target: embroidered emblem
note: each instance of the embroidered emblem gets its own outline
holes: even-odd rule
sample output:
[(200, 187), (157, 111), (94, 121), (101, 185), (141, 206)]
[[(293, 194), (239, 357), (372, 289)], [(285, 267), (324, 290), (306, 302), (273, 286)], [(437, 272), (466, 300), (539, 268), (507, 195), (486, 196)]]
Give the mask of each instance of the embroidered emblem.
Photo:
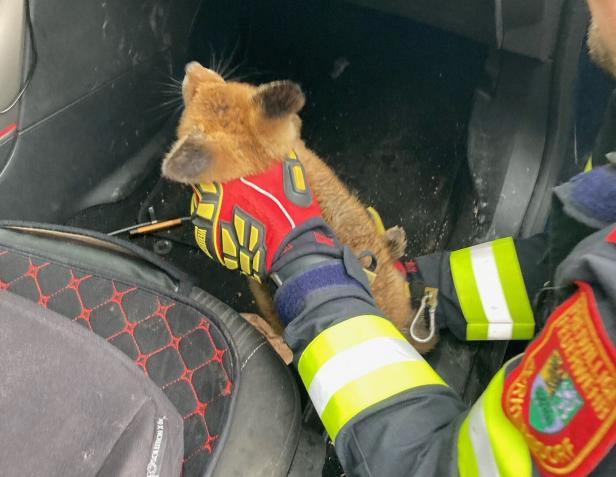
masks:
[(529, 347), (519, 366), (508, 377), (505, 384), (502, 403), (505, 413), (522, 434), (527, 443), (535, 461), (545, 475), (587, 475), (598, 463), (616, 442), (616, 351), (603, 326), (590, 285), (580, 282), (578, 292), (554, 311), (543, 331)]
[(554, 351), (535, 378), (531, 392), (530, 415), (530, 425), (537, 431), (550, 434), (558, 432), (568, 425), (584, 403), (571, 378), (563, 366), (563, 361), (559, 351)]

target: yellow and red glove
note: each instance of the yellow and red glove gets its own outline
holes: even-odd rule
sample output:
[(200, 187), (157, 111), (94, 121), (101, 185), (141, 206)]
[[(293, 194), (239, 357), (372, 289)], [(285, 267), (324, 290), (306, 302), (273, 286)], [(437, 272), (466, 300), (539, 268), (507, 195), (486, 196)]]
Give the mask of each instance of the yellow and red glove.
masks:
[[(303, 166), (294, 152), (290, 152), (284, 161), (277, 163), (265, 172), (249, 177), (245, 177), (223, 184), (214, 182), (195, 185), (191, 205), (192, 221), (194, 225), (196, 242), (206, 254), (230, 270), (238, 270), (260, 282), (271, 273), (273, 263), (282, 253), (281, 246), (286, 245), (293, 231), (304, 231), (322, 228), (321, 209), (310, 189)], [(314, 232), (314, 240), (327, 242), (332, 240), (319, 232)]]

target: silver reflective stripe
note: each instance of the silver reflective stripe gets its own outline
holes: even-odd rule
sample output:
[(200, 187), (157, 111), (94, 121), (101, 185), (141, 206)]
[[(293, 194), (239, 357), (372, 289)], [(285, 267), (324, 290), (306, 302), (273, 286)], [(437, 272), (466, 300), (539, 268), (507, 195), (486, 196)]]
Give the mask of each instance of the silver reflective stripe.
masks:
[(470, 412), (469, 417), (469, 432), (477, 464), (481, 477), (499, 477), (500, 475), (490, 441), (484, 412), (483, 408), (484, 404), (484, 400), (483, 396), (475, 403)]
[(488, 334), (487, 338), (490, 340), (500, 340), (511, 339), (513, 332), (513, 322), (501, 283), (495, 258), (492, 247), (492, 243), (488, 242), (471, 248), (471, 258), (473, 271), (477, 285), (478, 290), (485, 314), (489, 322), (488, 327)]
[(406, 340), (387, 337), (378, 337), (359, 344), (337, 354), (326, 362), (318, 371), (308, 389), (309, 395), (319, 416), (321, 415), (333, 395), (343, 387), (361, 377), (388, 365), (403, 362), (423, 360), (418, 353)]

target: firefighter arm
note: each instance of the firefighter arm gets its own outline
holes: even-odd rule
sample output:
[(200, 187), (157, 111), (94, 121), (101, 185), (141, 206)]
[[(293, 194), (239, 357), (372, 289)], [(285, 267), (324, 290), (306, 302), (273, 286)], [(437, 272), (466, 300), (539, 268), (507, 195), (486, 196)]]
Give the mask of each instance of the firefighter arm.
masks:
[[(196, 239), (203, 251), (231, 269), (238, 269), (260, 281), (270, 275), (276, 284), (275, 303), (279, 316), (286, 326), (284, 338), (291, 347), (302, 380), (348, 474), (364, 476), (413, 475), (531, 475), (531, 461), (526, 437), (518, 431), (524, 424), (511, 408), (505, 416), (503, 402), (517, 375), (514, 369), (499, 372), (469, 413), (459, 398), (375, 306), (365, 273), (350, 250), (340, 244), (322, 219), (318, 205), (303, 191), (306, 201), (286, 197), (284, 164), (260, 175), (226, 184), (203, 184), (195, 193), (193, 204)], [(510, 238), (446, 255), (451, 279), (464, 316), (464, 339), (531, 337), (534, 330), (525, 279), (516, 246)], [(566, 287), (578, 279), (593, 284), (597, 291), (597, 311), (586, 315), (588, 330), (599, 329), (600, 316), (610, 316), (602, 339), (614, 365), (614, 261), (616, 233), (613, 229), (582, 243), (573, 259), (563, 265), (555, 283)], [(609, 435), (586, 461), (587, 468), (596, 464), (616, 439), (614, 426)], [(498, 301), (490, 300), (487, 276), (496, 277)], [(298, 168), (295, 155), (285, 165)], [(578, 418), (586, 430), (592, 429), (585, 418)], [(584, 311), (579, 293), (575, 298), (578, 308)], [(602, 242), (599, 250), (593, 253), (593, 243)], [(566, 323), (562, 309), (558, 324)], [(532, 449), (534, 457), (543, 455)]]
[(392, 476), (413, 474), (422, 475), (457, 475), (456, 452), (456, 434), (466, 408), (459, 398), (375, 306), (362, 267), (348, 249), (343, 249), (340, 255), (315, 267), (293, 266), (301, 272), (283, 282), (276, 294), (275, 301), (281, 318), (288, 324), (283, 336), (295, 352), (295, 362), (317, 412), (336, 447), (336, 451), (347, 474), (363, 476), (373, 475)]
[[(296, 353), (296, 362), (301, 376), (332, 440), (345, 471), (350, 475), (389, 475), (532, 476), (538, 469), (547, 474), (574, 468), (581, 476), (597, 466), (614, 466), (614, 454), (609, 452), (616, 441), (616, 427), (605, 420), (610, 416), (595, 409), (596, 391), (589, 381), (579, 382), (572, 364), (588, 357), (584, 343), (591, 338), (602, 350), (587, 367), (614, 379), (614, 306), (616, 294), (613, 279), (616, 233), (613, 229), (591, 237), (581, 245), (561, 267), (557, 282), (568, 294), (524, 355), (511, 361), (498, 372), (468, 413), (460, 400), (397, 333), (374, 306), (369, 293), (348, 255), (327, 265), (344, 267), (346, 280), (323, 287), (312, 285), (319, 282), (319, 270), (301, 273), (287, 283), (291, 286), (295, 279), (312, 284), (302, 291), (303, 286), (278, 289), (277, 303), (285, 303), (285, 290), (294, 290), (293, 307), (278, 310), (296, 310), (285, 332), (285, 337)], [(530, 413), (519, 411), (534, 406), (533, 383), (548, 379), (553, 393), (566, 393), (573, 405), (552, 410), (566, 413), (559, 417), (558, 437), (564, 443), (553, 442), (554, 431), (546, 432), (550, 416), (530, 418)], [(549, 412), (540, 405), (535, 412)], [(573, 397), (570, 389), (580, 390)], [(556, 382), (548, 376), (555, 372)], [(608, 401), (609, 390), (603, 390)]]
[[(555, 281), (561, 303), (551, 314), (542, 330), (526, 349), (525, 354), (511, 360), (499, 371), (463, 421), (457, 436), (458, 466), (461, 476), (509, 475), (513, 476), (550, 475), (588, 475), (594, 468), (598, 475), (612, 475), (616, 466), (616, 454), (610, 452), (616, 440), (613, 384), (616, 380), (616, 350), (614, 343), (616, 336), (616, 289), (613, 278), (616, 271), (616, 229), (612, 226), (592, 235), (580, 243), (560, 266)], [(611, 402), (605, 406), (598, 404)]]
[(528, 239), (515, 240), (508, 237), (451, 252), (441, 252), (414, 259), (415, 271), (410, 273), (411, 288), (414, 296), (425, 287), (438, 289), (437, 325), (442, 329), (446, 328), (459, 339), (464, 341), (493, 340), (532, 339), (535, 332), (535, 318), (531, 305), (532, 299), (549, 278), (545, 261), (546, 239), (542, 234)]

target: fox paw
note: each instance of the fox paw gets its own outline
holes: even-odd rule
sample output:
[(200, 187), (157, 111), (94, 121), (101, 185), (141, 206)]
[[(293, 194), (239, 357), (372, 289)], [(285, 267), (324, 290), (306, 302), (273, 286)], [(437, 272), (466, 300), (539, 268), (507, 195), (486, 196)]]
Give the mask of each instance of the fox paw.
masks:
[(406, 234), (403, 228), (399, 226), (395, 226), (386, 230), (384, 236), (387, 245), (394, 259), (398, 259), (404, 255), (406, 250), (407, 242)]

